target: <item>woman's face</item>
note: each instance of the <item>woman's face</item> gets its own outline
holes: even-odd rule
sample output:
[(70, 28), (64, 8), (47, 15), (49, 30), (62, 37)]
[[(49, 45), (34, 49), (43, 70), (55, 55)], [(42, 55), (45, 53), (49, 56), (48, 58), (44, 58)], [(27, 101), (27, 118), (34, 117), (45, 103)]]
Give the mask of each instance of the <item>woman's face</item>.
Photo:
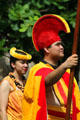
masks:
[(13, 63), (11, 64), (14, 70), (15, 71), (20, 74), (22, 75), (26, 73), (28, 68), (28, 62), (25, 60), (16, 60), (15, 63)]

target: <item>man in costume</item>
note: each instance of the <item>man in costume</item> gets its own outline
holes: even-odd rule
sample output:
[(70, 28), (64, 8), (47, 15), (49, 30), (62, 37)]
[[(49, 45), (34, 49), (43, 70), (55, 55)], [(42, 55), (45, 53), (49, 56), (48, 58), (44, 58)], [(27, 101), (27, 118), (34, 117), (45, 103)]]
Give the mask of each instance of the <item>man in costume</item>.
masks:
[(10, 64), (12, 69), (12, 73), (11, 71), (5, 78), (4, 77), (0, 84), (0, 106), (1, 112), (0, 114), (1, 118), (0, 120), (22, 120), (22, 103), (23, 93), (24, 87), (26, 80), (23, 75), (27, 72), (28, 66), (28, 60), (32, 59), (31, 58), (31, 55), (21, 50), (17, 49), (14, 47), (10, 49)]
[[(69, 34), (70, 30), (68, 23), (61, 17), (57, 15), (44, 15), (36, 22), (33, 28), (33, 42), (35, 47), (37, 51), (41, 51), (44, 55), (44, 57), (42, 61), (32, 67), (29, 74), (25, 87), (24, 92), (24, 96), (22, 104), (23, 110), (23, 120), (65, 120), (66, 109), (67, 103), (68, 89), (70, 72), (70, 68), (71, 68), (77, 65), (78, 61), (78, 56), (75, 54), (67, 58), (67, 60), (59, 66), (58, 65), (58, 61), (62, 59), (64, 56), (64, 50), (61, 39), (58, 32), (63, 31)], [(73, 93), (72, 96), (72, 102), (71, 107), (70, 118), (73, 120), (79, 120), (80, 118), (80, 95), (78, 86), (76, 81), (74, 77)]]

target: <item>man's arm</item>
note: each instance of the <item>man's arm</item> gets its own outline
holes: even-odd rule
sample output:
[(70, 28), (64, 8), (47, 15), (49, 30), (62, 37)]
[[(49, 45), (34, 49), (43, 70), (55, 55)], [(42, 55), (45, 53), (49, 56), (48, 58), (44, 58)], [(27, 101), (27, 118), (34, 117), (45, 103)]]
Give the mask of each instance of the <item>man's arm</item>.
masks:
[(9, 82), (5, 80), (5, 81), (2, 82), (0, 86), (0, 102), (1, 106), (0, 104), (1, 110), (1, 120), (8, 120), (6, 111), (8, 103), (8, 98), (10, 90), (10, 86)]
[(75, 54), (71, 56), (67, 58), (68, 59), (57, 68), (46, 76), (45, 81), (46, 86), (50, 86), (54, 84), (61, 78), (64, 73), (65, 73), (66, 69), (71, 68), (75, 66), (77, 66), (78, 62), (78, 56)]

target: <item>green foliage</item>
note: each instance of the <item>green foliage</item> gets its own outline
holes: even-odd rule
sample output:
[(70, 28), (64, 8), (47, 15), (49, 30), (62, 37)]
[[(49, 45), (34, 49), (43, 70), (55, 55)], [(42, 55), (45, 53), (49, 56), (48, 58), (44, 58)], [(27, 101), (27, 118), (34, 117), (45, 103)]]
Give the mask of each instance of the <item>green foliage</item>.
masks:
[[(41, 16), (45, 14), (57, 14), (61, 16), (68, 21), (69, 24), (71, 29), (71, 33), (67, 35), (64, 35), (61, 37), (64, 42), (66, 50), (65, 48), (65, 52), (66, 56), (64, 59), (66, 59), (67, 56), (71, 54), (72, 48), (73, 33), (75, 26), (75, 22), (77, 5), (77, 1), (75, 0), (0, 0), (0, 55), (1, 57), (4, 53), (5, 52), (9, 51), (10, 48), (14, 46), (18, 48), (22, 49), (32, 54), (33, 56), (33, 60), (36, 62), (38, 62), (38, 58), (40, 61), (41, 56), (35, 50), (33, 46), (32, 39), (32, 28), (37, 19)], [(79, 52), (80, 50), (78, 50), (78, 54)]]
[(4, 50), (5, 40), (6, 39), (2, 39), (1, 41), (0, 39), (0, 58), (4, 52), (8, 51), (8, 48), (5, 48)]
[(27, 32), (27, 34), (25, 34), (29, 37), (33, 36), (32, 35), (31, 32), (32, 34), (32, 28), (35, 22), (40, 16), (40, 12), (37, 10), (30, 9), (30, 4), (21, 5), (16, 3), (14, 7), (13, 5), (13, 7), (9, 9), (9, 15), (8, 13), (9, 18), (11, 21), (12, 22), (13, 22), (11, 25), (12, 30), (22, 32)]
[[(76, 0), (70, 1), (72, 0), (42, 0), (44, 1), (38, 0), (11, 0), (13, 1), (9, 0), (5, 1), (6, 0), (0, 0), (0, 34), (1, 38), (0, 39), (0, 51), (2, 51), (2, 53), (8, 50), (7, 48), (9, 48), (9, 49), (14, 46), (18, 48), (23, 49), (28, 51), (32, 54), (36, 53), (35, 52), (32, 42), (32, 28), (34, 24), (38, 19), (41, 16), (45, 14), (56, 14), (60, 15), (66, 19), (70, 25), (72, 32), (74, 29), (75, 25), (76, 7)], [(72, 33), (71, 35), (73, 36), (73, 31)], [(71, 43), (72, 43), (71, 39), (70, 42)], [(70, 47), (69, 45), (67, 49)], [(70, 40), (70, 37), (69, 38)], [(71, 38), (72, 40), (72, 37)]]

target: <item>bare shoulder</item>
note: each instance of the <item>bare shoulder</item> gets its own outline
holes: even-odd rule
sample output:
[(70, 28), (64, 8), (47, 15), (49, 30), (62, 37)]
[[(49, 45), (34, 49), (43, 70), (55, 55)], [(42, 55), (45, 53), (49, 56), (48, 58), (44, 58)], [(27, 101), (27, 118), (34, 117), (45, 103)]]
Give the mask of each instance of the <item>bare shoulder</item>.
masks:
[(4, 91), (9, 90), (10, 90), (10, 85), (8, 81), (6, 80), (2, 81), (2, 83), (0, 85), (0, 89), (2, 90), (6, 90)]

